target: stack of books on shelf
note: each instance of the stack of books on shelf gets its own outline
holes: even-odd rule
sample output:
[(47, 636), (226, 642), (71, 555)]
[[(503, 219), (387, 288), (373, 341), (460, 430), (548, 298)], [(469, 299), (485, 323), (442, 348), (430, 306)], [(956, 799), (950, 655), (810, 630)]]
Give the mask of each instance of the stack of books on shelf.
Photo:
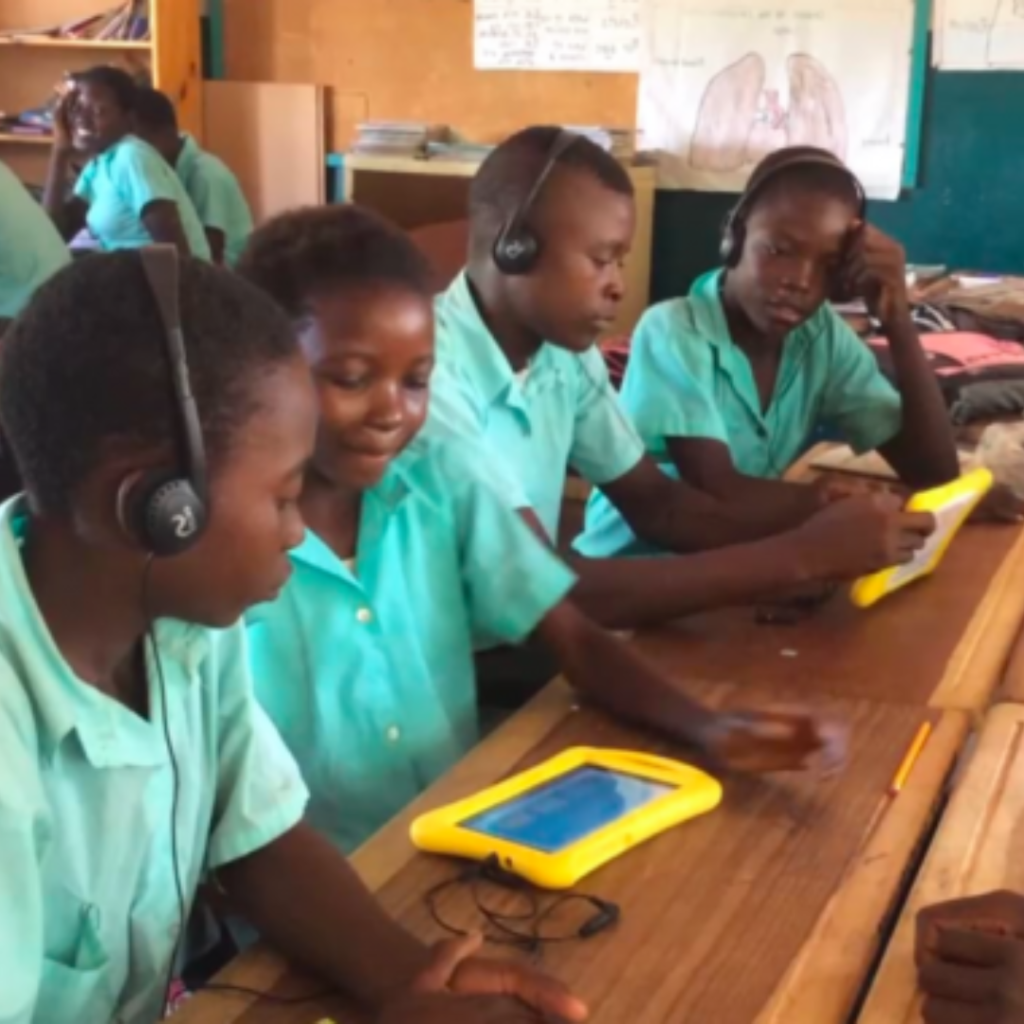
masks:
[(150, 24), (148, 0), (126, 0), (115, 7), (90, 15), (47, 27), (9, 30), (0, 32), (0, 38), (14, 41), (38, 39), (113, 41), (142, 41), (150, 39)]
[(431, 125), (425, 122), (374, 121), (357, 124), (357, 136), (351, 149), (353, 153), (379, 156), (424, 158), (431, 144), (446, 142), (450, 136), (450, 129), (444, 125)]
[(13, 114), (0, 112), (0, 134), (5, 135), (23, 136), (29, 138), (49, 138), (52, 134), (54, 113), (59, 99), (55, 94), (50, 100), (36, 108)]

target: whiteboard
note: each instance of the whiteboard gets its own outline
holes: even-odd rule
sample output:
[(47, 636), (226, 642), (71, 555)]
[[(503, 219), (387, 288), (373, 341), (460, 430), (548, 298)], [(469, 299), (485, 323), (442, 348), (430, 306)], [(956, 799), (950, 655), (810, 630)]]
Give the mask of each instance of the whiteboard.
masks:
[(474, 62), (476, 68), (486, 70), (500, 69), (629, 72), (639, 71), (641, 0), (474, 0)]
[(989, 70), (1024, 69), (1024, 0), (941, 0), (936, 9), (933, 62), (940, 68), (948, 70)]
[(913, 0), (644, 0), (638, 123), (643, 148), (658, 151), (660, 187), (714, 191), (741, 191), (755, 165), (767, 154), (786, 145), (816, 145), (834, 152), (854, 170), (871, 196), (893, 198), (899, 194), (904, 167), (915, 11)]

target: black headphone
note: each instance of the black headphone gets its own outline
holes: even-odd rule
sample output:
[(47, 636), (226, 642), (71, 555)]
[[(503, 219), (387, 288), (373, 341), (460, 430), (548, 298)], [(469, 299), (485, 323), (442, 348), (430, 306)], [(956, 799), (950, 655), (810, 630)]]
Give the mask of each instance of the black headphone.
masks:
[(548, 179), (563, 156), (581, 137), (567, 130), (560, 130), (551, 148), (545, 163), (525, 199), (515, 210), (504, 224), (494, 243), (493, 258), (496, 265), (502, 273), (511, 276), (524, 275), (534, 268), (542, 247), (541, 238), (529, 227), (528, 218)]
[(177, 429), (180, 464), (174, 471), (158, 470), (127, 478), (122, 484), (117, 497), (117, 513), (120, 525), (150, 553), (161, 558), (182, 554), (196, 543), (206, 526), (208, 516), (205, 448), (196, 403), (192, 392), (181, 321), (179, 297), (180, 264), (176, 247), (172, 245), (152, 245), (139, 250), (143, 268), (159, 314), (173, 395), (173, 403)]
[(837, 157), (829, 151), (815, 147), (803, 146), (780, 151), (777, 159), (767, 158), (753, 174), (736, 206), (730, 211), (723, 229), (723, 235), (720, 247), (720, 256), (725, 267), (732, 268), (738, 265), (743, 253), (746, 237), (746, 218), (754, 201), (769, 183), (782, 174), (796, 167), (819, 166), (826, 167), (842, 172), (850, 181), (855, 190), (858, 202), (858, 218), (862, 220), (866, 217), (867, 197), (863, 185), (853, 172)]

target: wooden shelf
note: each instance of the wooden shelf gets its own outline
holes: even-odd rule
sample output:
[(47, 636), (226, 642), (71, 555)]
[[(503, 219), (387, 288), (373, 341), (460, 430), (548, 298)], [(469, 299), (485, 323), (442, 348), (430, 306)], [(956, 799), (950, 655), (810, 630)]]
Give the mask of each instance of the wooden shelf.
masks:
[(152, 49), (152, 40), (107, 40), (69, 39), (25, 36), (21, 37), (0, 37), (0, 46), (15, 47), (83, 50), (148, 51)]
[(46, 135), (41, 136), (35, 135), (25, 135), (0, 132), (0, 145), (51, 146), (53, 141), (52, 136)]

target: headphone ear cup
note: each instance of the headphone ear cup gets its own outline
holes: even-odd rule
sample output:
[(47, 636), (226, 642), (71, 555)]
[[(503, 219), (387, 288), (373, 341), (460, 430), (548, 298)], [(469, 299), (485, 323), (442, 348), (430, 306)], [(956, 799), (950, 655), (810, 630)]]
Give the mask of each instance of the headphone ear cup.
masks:
[(523, 228), (518, 230), (512, 229), (502, 232), (495, 244), (494, 251), (494, 262), (502, 273), (509, 276), (520, 276), (529, 272), (535, 266), (540, 250), (540, 242), (530, 229)]
[(158, 557), (170, 557), (184, 553), (196, 543), (206, 527), (207, 515), (205, 506), (189, 482), (173, 474), (151, 473), (124, 487), (119, 498), (119, 521), (147, 551)]
[(745, 243), (745, 227), (742, 220), (731, 219), (724, 232), (721, 248), (721, 256), (724, 266), (729, 269), (735, 268), (741, 260)]

